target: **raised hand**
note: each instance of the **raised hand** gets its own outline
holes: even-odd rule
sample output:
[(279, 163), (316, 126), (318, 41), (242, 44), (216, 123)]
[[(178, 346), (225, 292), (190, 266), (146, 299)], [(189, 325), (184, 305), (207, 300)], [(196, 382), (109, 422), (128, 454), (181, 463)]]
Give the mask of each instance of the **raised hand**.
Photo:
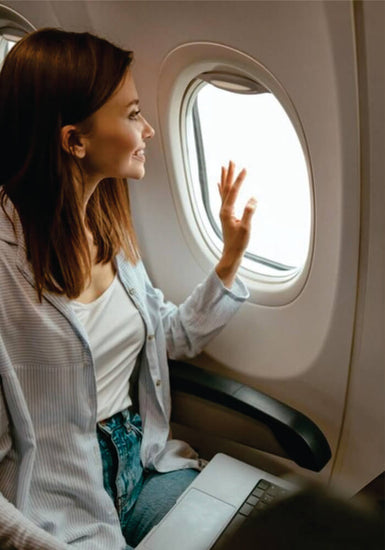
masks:
[(234, 182), (235, 165), (231, 160), (227, 169), (222, 166), (221, 175), (221, 181), (218, 185), (219, 192), (222, 200), (220, 212), (220, 217), (222, 228), (224, 246), (221, 259), (216, 267), (216, 271), (225, 286), (230, 288), (233, 283), (244, 253), (247, 247), (250, 238), (251, 226), (251, 222), (256, 206), (256, 202), (255, 198), (250, 198), (245, 206), (242, 217), (239, 219), (235, 216), (234, 209), (235, 202), (242, 184), (246, 176), (246, 170), (244, 169), (240, 172)]

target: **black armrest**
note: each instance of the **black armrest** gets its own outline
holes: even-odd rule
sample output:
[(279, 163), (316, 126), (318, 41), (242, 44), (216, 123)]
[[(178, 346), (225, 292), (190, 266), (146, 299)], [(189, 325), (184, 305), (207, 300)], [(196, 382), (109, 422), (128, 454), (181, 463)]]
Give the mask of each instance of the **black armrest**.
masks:
[(262, 422), (270, 428), (277, 440), (290, 458), (302, 467), (315, 471), (319, 471), (324, 467), (331, 457), (331, 450), (325, 437), (315, 423), (306, 416), (293, 408), (259, 391), (225, 377), (205, 371), (201, 368), (179, 361), (170, 361), (170, 382), (172, 390), (185, 392), (222, 405)]

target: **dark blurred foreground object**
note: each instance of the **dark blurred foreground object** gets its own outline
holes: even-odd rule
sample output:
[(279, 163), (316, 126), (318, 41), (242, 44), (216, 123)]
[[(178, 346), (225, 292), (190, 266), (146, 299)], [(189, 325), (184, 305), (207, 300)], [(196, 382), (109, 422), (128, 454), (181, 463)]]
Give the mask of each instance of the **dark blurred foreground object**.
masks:
[(239, 530), (222, 546), (220, 550), (255, 550), (263, 548), (270, 550), (385, 550), (385, 532), (383, 511), (379, 507), (371, 506), (370, 502), (359, 498), (347, 499), (319, 487), (310, 487), (302, 490), (284, 498), (255, 515), (251, 514), (245, 521)]
[(384, 514), (385, 508), (385, 472), (383, 472), (375, 478), (358, 492), (357, 496), (361, 497), (361, 496), (371, 501), (376, 505), (381, 508)]

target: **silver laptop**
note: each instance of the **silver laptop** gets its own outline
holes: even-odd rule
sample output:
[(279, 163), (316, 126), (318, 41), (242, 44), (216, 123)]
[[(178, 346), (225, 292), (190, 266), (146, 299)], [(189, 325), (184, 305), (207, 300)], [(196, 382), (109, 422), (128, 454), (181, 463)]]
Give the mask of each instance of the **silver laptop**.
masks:
[(255, 513), (276, 499), (292, 491), (296, 488), (289, 482), (223, 454), (217, 454), (179, 498), (174, 506), (158, 525), (154, 527), (136, 548), (142, 550), (219, 550), (251, 513)]

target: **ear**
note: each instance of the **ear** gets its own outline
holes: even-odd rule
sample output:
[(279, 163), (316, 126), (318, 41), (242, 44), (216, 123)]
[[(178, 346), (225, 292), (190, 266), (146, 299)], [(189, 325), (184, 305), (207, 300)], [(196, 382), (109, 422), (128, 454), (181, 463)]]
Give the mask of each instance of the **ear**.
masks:
[(80, 159), (84, 158), (86, 154), (86, 150), (84, 141), (80, 133), (75, 125), (67, 125), (61, 128), (61, 145), (64, 150), (69, 154)]

